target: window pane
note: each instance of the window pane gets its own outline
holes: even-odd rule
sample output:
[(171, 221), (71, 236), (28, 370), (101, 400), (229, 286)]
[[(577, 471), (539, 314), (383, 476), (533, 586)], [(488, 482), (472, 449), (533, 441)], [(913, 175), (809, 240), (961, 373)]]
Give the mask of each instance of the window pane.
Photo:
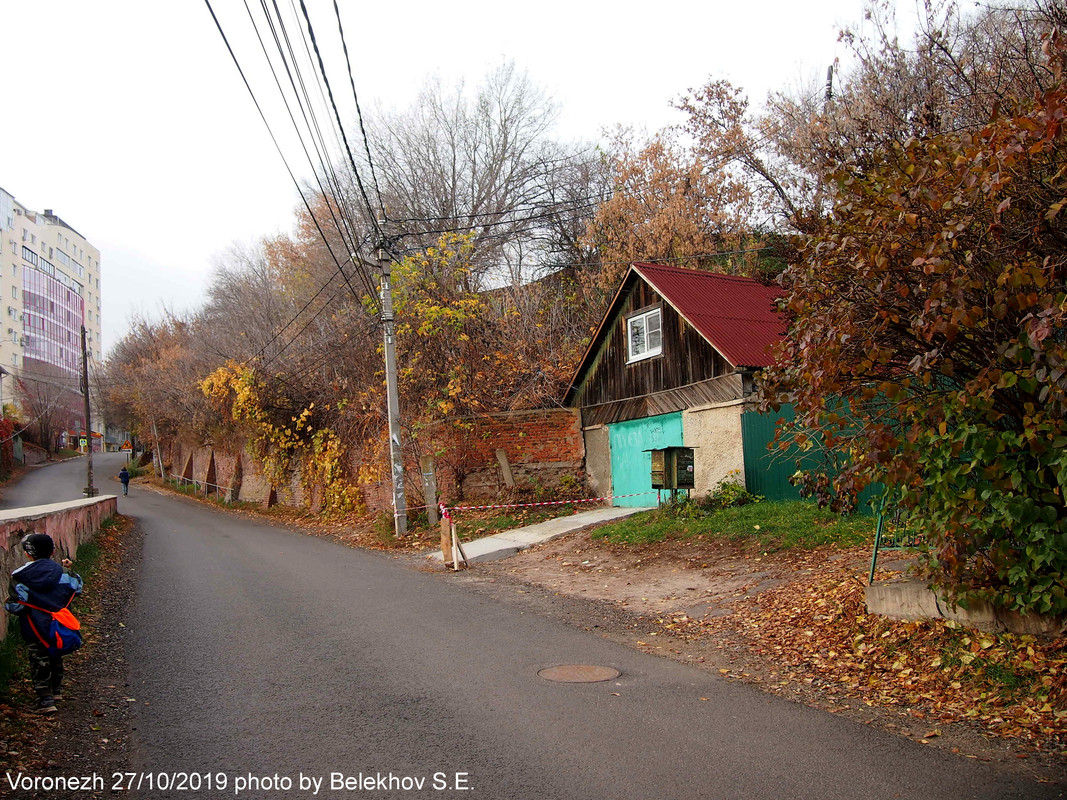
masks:
[(653, 352), (658, 352), (661, 347), (661, 333), (659, 329), (652, 330), (650, 325), (648, 336), (648, 351)]
[(630, 357), (633, 358), (645, 353), (645, 321), (643, 317), (639, 317), (629, 321), (630, 331)]
[(648, 332), (648, 351), (653, 352), (658, 352), (661, 347), (661, 319), (659, 309), (650, 313), (646, 316)]

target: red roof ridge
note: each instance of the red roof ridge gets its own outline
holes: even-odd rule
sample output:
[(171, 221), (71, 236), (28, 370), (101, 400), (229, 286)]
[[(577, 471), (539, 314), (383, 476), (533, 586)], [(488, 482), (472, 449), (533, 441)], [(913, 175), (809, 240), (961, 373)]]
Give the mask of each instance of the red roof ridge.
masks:
[[(707, 278), (731, 280), (759, 285), (766, 285), (752, 277), (710, 271), (649, 262), (634, 262), (631, 266), (641, 269), (655, 269), (666, 270), (680, 274), (700, 276)], [(768, 286), (773, 289), (778, 287)]]

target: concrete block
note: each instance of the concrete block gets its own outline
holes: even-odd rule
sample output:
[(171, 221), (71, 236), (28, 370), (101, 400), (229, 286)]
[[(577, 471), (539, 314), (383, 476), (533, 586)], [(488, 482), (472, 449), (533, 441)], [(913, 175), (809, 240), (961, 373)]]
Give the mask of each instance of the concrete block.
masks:
[[(961, 606), (953, 607), (948, 601), (942, 598), (935, 598), (943, 618), (955, 621), (967, 627), (979, 630), (992, 632), (1004, 630), (1004, 626), (1000, 623), (992, 606), (984, 601), (971, 601), (966, 609)], [(926, 591), (933, 595), (932, 591), (928, 589)]]
[(1016, 611), (998, 610), (997, 617), (1001, 624), (1010, 632), (1022, 635), (1029, 635), (1045, 637), (1058, 637), (1067, 633), (1067, 616), (1047, 616), (1032, 614), (1022, 614)]
[(866, 603), (868, 612), (899, 620), (932, 619), (942, 617), (935, 594), (922, 581), (897, 581), (886, 583), (874, 584), (866, 587)]
[(1018, 634), (1051, 637), (1063, 635), (1067, 630), (1067, 616), (1052, 617), (997, 609), (983, 601), (972, 601), (967, 609), (960, 606), (953, 607), (947, 600), (940, 598), (922, 580), (904, 580), (872, 585), (866, 588), (867, 612), (901, 620), (932, 619), (942, 618), (955, 621), (969, 628), (993, 632), (1006, 630)]

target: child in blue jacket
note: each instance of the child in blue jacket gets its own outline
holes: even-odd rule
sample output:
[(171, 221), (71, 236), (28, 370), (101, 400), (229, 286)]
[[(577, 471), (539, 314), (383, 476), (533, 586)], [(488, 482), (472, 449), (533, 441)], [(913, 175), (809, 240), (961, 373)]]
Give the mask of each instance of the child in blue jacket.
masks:
[(62, 656), (50, 655), (41, 636), (51, 627), (51, 615), (44, 611), (28, 608), (26, 604), (50, 611), (57, 611), (68, 606), (73, 597), (81, 593), (83, 582), (79, 575), (70, 571), (72, 561), (64, 558), (61, 565), (50, 558), (55, 550), (53, 539), (46, 534), (35, 533), (23, 537), (21, 545), (30, 562), (12, 572), (5, 610), (18, 616), (20, 632), (28, 647), (31, 678), (38, 700), (35, 711), (44, 715), (57, 712), (55, 700), (60, 698), (63, 675)]

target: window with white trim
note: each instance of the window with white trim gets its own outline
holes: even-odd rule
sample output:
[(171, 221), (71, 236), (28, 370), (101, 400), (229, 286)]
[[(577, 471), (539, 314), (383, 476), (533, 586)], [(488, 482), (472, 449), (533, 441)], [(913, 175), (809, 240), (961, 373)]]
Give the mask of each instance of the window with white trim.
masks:
[(657, 307), (627, 318), (628, 363), (652, 357), (660, 354), (662, 350), (661, 317), (661, 309)]

